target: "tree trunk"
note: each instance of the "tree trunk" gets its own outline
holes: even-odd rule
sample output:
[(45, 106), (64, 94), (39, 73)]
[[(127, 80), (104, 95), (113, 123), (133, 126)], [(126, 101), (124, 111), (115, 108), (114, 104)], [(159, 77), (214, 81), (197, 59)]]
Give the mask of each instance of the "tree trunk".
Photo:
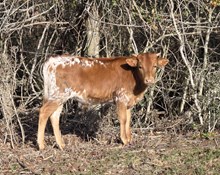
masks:
[(99, 32), (100, 24), (98, 20), (99, 20), (99, 16), (97, 8), (95, 5), (92, 5), (91, 10), (89, 14), (89, 16), (87, 20), (87, 53), (89, 57), (99, 57), (99, 50), (100, 34)]

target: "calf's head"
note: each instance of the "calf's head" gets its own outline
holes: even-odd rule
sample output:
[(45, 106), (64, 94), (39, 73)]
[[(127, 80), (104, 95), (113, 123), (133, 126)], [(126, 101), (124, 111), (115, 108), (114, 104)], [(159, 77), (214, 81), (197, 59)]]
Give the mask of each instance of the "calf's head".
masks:
[(140, 77), (146, 85), (155, 83), (155, 76), (157, 67), (164, 67), (169, 61), (168, 59), (160, 57), (160, 53), (142, 53), (144, 54), (133, 55), (133, 57), (132, 58), (128, 58), (126, 61), (128, 65), (137, 69), (139, 73)]

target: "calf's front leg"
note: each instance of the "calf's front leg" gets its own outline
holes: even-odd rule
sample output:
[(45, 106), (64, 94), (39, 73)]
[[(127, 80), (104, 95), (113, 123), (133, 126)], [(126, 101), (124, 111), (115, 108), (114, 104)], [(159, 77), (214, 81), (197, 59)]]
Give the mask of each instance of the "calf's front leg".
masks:
[(126, 126), (125, 127), (126, 135), (128, 143), (131, 143), (132, 139), (131, 130), (130, 126), (131, 120), (131, 111), (132, 110), (128, 109), (126, 111)]
[(127, 120), (127, 114), (126, 110), (127, 108), (125, 104), (120, 102), (118, 103), (117, 104), (117, 112), (120, 124), (120, 137), (124, 145), (127, 145), (128, 144), (128, 140), (126, 131), (127, 125), (126, 126)]

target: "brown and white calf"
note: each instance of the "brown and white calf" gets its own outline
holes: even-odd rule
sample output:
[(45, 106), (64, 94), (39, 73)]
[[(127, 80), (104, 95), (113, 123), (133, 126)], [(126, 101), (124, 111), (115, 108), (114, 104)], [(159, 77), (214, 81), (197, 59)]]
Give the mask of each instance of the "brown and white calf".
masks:
[(135, 56), (133, 55), (129, 57), (103, 58), (86, 58), (75, 56), (65, 55), (48, 57), (50, 58), (45, 63), (43, 67), (44, 85), (44, 103), (40, 110), (39, 119), (38, 134), (37, 138), (39, 149), (44, 149), (44, 137), (46, 124), (49, 117), (50, 117), (56, 141), (60, 149), (63, 149), (65, 145), (62, 139), (59, 124), (60, 114), (64, 104), (68, 99), (73, 98), (87, 105), (107, 102), (112, 101), (116, 103), (118, 116), (120, 123), (120, 138), (125, 145), (131, 142), (131, 131), (130, 127), (131, 115), (130, 109), (142, 98), (149, 84), (155, 83), (155, 76), (157, 67), (164, 67), (168, 62), (168, 60), (164, 58), (160, 58), (159, 54), (153, 53), (143, 53)]

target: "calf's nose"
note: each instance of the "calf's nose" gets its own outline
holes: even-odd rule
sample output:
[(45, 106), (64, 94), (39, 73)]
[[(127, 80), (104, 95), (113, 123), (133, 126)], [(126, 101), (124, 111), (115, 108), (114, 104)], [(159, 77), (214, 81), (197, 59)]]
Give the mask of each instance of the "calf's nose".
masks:
[(145, 79), (145, 83), (148, 84), (154, 84), (155, 82), (154, 78), (147, 78), (149, 79)]

